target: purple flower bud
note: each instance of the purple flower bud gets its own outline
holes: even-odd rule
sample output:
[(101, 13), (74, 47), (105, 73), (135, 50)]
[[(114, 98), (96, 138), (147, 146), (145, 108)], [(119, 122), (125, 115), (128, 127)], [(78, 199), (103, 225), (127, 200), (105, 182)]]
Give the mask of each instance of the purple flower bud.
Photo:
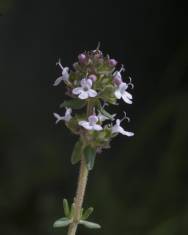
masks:
[(80, 55), (79, 53), (78, 59), (80, 63), (85, 63), (86, 59), (86, 55), (82, 53)]
[(115, 67), (116, 66), (118, 62), (114, 59), (110, 59), (109, 62), (109, 64), (113, 67)]
[(96, 81), (97, 78), (96, 75), (92, 74), (91, 75), (90, 74), (88, 78), (92, 80), (93, 82)]

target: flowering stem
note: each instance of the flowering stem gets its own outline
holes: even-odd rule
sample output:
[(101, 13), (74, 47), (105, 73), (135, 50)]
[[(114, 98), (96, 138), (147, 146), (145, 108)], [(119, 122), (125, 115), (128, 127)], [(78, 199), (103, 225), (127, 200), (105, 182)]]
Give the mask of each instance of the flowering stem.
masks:
[[(76, 196), (74, 200), (75, 206), (75, 210), (73, 218), (73, 221), (69, 226), (67, 235), (75, 235), (77, 230), (78, 225), (80, 220), (81, 211), (83, 203), (86, 187), (87, 183), (88, 175), (89, 172), (85, 162), (84, 156), (82, 153), (80, 165), (80, 170), (78, 180), (78, 184), (76, 194)], [(88, 101), (87, 110), (87, 116), (89, 116), (91, 114), (92, 110), (92, 106)]]
[(75, 235), (76, 233), (78, 224), (80, 219), (80, 215), (84, 198), (87, 181), (88, 175), (88, 170), (86, 166), (85, 159), (84, 161), (84, 156), (82, 156), (80, 166), (80, 170), (79, 174), (77, 190), (75, 200), (74, 199), (75, 206), (75, 210), (74, 214), (73, 221), (70, 225), (68, 229), (68, 234), (66, 235)]

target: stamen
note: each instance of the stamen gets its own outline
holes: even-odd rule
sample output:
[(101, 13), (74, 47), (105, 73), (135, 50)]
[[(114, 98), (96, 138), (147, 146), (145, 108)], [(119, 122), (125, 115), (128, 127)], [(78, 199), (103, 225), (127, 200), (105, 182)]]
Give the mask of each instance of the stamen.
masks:
[(97, 45), (96, 51), (100, 51), (99, 50), (101, 44), (100, 40)]
[(127, 116), (125, 110), (124, 112), (124, 116), (121, 120), (121, 122), (127, 119), (128, 122), (130, 122), (130, 118)]
[(132, 79), (129, 75), (129, 81), (128, 86), (131, 86), (131, 89), (134, 89), (134, 84), (132, 83)]
[(121, 67), (122, 66), (120, 70), (119, 71), (120, 73), (125, 71), (124, 65), (122, 63)]
[(60, 58), (59, 59), (57, 63), (56, 61), (56, 67), (58, 64), (63, 71), (63, 66), (62, 66)]

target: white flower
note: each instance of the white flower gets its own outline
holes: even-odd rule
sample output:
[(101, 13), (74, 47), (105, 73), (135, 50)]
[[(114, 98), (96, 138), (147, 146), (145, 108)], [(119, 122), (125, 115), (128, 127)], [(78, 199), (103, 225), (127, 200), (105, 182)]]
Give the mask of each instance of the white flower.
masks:
[(126, 91), (128, 87), (128, 84), (123, 82), (121, 83), (120, 84), (115, 91), (115, 93), (114, 93), (117, 99), (121, 99), (122, 98), (126, 103), (131, 104), (132, 104), (132, 100), (130, 99), (132, 99), (132, 95), (128, 92)]
[(101, 125), (96, 124), (99, 120), (97, 116), (96, 115), (92, 115), (88, 117), (88, 121), (79, 121), (79, 125), (83, 127), (88, 130), (92, 130), (99, 131), (103, 129)]
[(116, 122), (116, 124), (112, 127), (111, 131), (113, 132), (111, 133), (120, 133), (124, 135), (129, 136), (129, 137), (134, 135), (134, 133), (126, 131), (120, 126), (121, 121), (119, 120), (121, 119), (117, 119)]
[(72, 91), (73, 94), (78, 95), (79, 98), (82, 99), (87, 99), (89, 97), (93, 97), (97, 96), (97, 92), (95, 90), (91, 89), (92, 85), (92, 81), (93, 80), (89, 79), (83, 78), (85, 79), (82, 79), (80, 83), (81, 85), (81, 87), (74, 88)]
[(70, 108), (66, 108), (66, 111), (64, 116), (60, 116), (59, 114), (55, 113), (53, 113), (54, 117), (58, 120), (56, 120), (56, 124), (61, 121), (64, 120), (65, 122), (69, 122), (72, 117), (71, 114), (72, 113), (72, 109)]
[(62, 70), (62, 76), (58, 77), (55, 81), (53, 85), (53, 86), (57, 86), (63, 81), (68, 82), (69, 78), (69, 74), (68, 71), (69, 73), (69, 68), (67, 67), (63, 67), (60, 61), (60, 59), (57, 63), (57, 65), (59, 65)]

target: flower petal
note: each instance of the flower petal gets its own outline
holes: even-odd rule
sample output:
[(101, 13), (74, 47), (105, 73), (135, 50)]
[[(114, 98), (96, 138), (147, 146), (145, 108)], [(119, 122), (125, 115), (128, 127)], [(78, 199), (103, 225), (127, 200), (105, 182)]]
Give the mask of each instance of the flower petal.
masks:
[(87, 85), (87, 80), (84, 78), (80, 81), (81, 87), (86, 87)]
[(69, 75), (70, 74), (66, 73), (63, 75), (63, 79), (64, 81), (68, 81), (69, 79)]
[(118, 132), (124, 135), (126, 135), (126, 131), (120, 126), (116, 129), (118, 129)]
[(89, 89), (92, 87), (92, 83), (93, 83), (91, 79), (87, 79), (87, 85)]
[(102, 126), (98, 125), (99, 124), (94, 124), (93, 127), (94, 130), (99, 131), (103, 129)]
[(131, 104), (132, 104), (132, 101), (125, 95), (127, 94), (123, 94), (122, 97), (122, 98), (126, 103)]
[(134, 136), (134, 133), (126, 131), (121, 127), (119, 127), (119, 133), (124, 134), (122, 135), (130, 136), (128, 137)]
[(97, 96), (97, 92), (95, 90), (91, 89), (87, 91), (89, 92), (88, 93), (89, 97), (96, 97)]
[(98, 117), (96, 115), (92, 115), (88, 117), (89, 122), (92, 126), (92, 124), (96, 124), (97, 120), (98, 122)]
[(63, 77), (61, 76), (62, 77), (58, 77), (55, 81), (53, 85), (53, 86), (57, 86), (63, 81)]
[(128, 87), (127, 83), (123, 82), (119, 85), (119, 89), (122, 94)]
[(124, 90), (124, 94), (130, 99), (132, 99), (132, 96), (129, 92), (125, 91)]
[(79, 121), (79, 123), (78, 124), (88, 130), (92, 130), (92, 126), (88, 123), (90, 122), (84, 121)]
[(134, 136), (134, 133), (132, 132), (124, 131), (125, 135), (129, 137)]
[(114, 133), (119, 133), (119, 126), (118, 125), (114, 125), (111, 130), (113, 134)]
[(114, 94), (118, 100), (119, 99), (121, 98), (121, 94), (119, 90), (120, 89), (117, 89)]
[(88, 93), (84, 91), (82, 91), (78, 97), (81, 99), (87, 99), (88, 97)]
[(80, 87), (76, 87), (78, 88), (74, 88), (72, 91), (73, 94), (77, 95), (81, 93), (82, 91), (83, 93), (83, 89)]

